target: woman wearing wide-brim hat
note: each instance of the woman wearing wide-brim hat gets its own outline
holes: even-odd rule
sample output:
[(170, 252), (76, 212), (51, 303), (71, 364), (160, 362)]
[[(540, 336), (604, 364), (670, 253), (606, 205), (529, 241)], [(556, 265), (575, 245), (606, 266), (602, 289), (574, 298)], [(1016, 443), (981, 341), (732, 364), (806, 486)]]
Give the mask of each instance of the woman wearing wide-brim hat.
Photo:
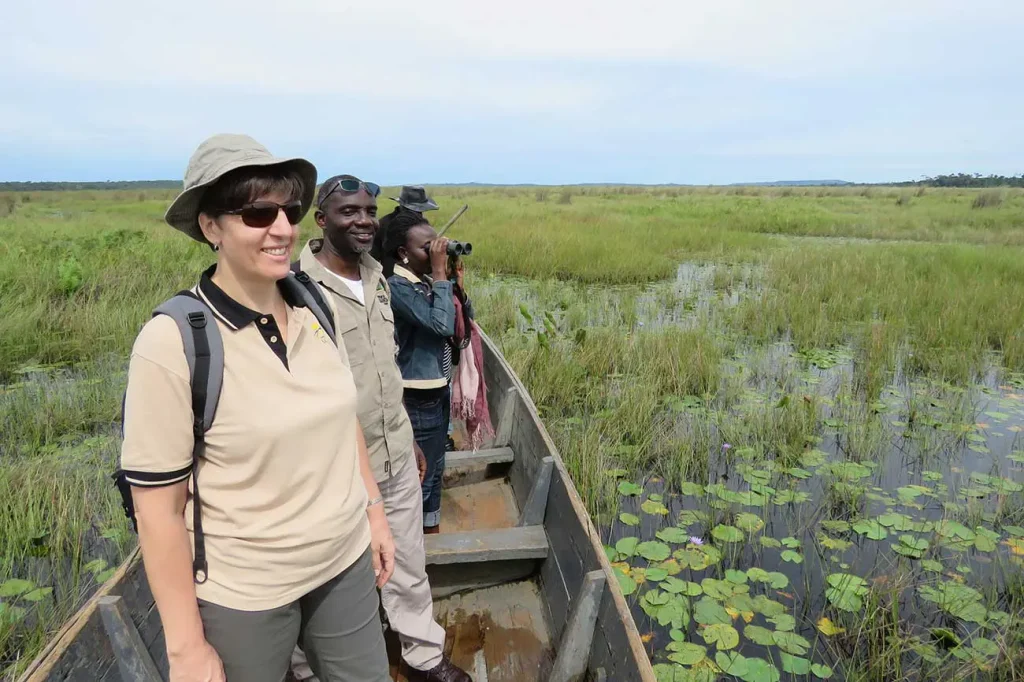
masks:
[[(166, 213), (167, 223), (214, 249), (217, 263), (200, 276), (192, 294), (206, 305), (223, 341), (223, 379), (212, 424), (205, 434), (205, 450), (192, 476), (193, 422), (190, 370), (177, 323), (166, 315), (157, 315), (141, 330), (132, 351), (125, 404), (122, 470), (132, 492), (144, 564), (163, 625), (172, 681), (282, 682), (299, 638), (321, 682), (357, 680), (379, 682), (389, 679), (376, 588), (386, 582), (393, 568), (394, 547), (357, 420), (355, 389), (343, 345), (339, 351), (307, 303), (286, 286), (299, 222), (312, 203), (317, 171), (307, 160), (276, 158), (254, 139), (238, 135), (217, 135), (204, 142), (191, 157), (183, 190)], [(205, 570), (193, 573), (195, 539), (193, 477), (200, 490), (201, 534), (205, 549)]]

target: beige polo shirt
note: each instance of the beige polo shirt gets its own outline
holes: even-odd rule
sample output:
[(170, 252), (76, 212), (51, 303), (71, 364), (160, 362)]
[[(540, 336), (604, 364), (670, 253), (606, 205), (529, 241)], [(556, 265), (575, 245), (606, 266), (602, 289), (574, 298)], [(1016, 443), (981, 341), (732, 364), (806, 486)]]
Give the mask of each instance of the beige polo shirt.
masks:
[(322, 246), (322, 240), (311, 240), (300, 255), (300, 268), (328, 291), (337, 309), (338, 336), (349, 359), (358, 394), (358, 415), (365, 437), (374, 474), (378, 481), (383, 481), (413, 462), (413, 432), (403, 402), (403, 381), (396, 359), (394, 316), (390, 303), (390, 290), (380, 264), (368, 255), (363, 255), (360, 265), (364, 305), (337, 276), (319, 263), (315, 256)]
[[(199, 465), (203, 525), (209, 569), (207, 582), (196, 585), (198, 599), (245, 611), (273, 609), (292, 602), (339, 574), (365, 553), (371, 539), (365, 509), (368, 496), (358, 466), (356, 392), (344, 350), (338, 351), (310, 311), (298, 301), (288, 301), (287, 346), (272, 315), (255, 312), (231, 299), (210, 280), (211, 269), (204, 274), (196, 291), (211, 306), (224, 343), (224, 382), (215, 418), (206, 436), (206, 452)], [(162, 486), (189, 479), (193, 442), (189, 373), (179, 332), (171, 318), (159, 315), (145, 325), (135, 342), (130, 363), (125, 408), (125, 429), (121, 461), (131, 485)], [(189, 495), (184, 517), (191, 537), (193, 497)]]

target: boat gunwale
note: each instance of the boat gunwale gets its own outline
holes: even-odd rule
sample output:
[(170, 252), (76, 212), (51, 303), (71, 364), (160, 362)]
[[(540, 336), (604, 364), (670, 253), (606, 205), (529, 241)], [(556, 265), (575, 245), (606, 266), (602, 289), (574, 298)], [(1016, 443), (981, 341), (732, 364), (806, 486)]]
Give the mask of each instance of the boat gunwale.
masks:
[(517, 374), (510, 365), (493, 340), (481, 329), (481, 335), (486, 351), (506, 374), (517, 389), (528, 416), (537, 430), (563, 481), (570, 503), (592, 546), (596, 560), (605, 576), (605, 587), (610, 593), (637, 664), (637, 668), (643, 682), (656, 682), (656, 676), (628, 604), (604, 550), (604, 545), (554, 442), (543, 423), (531, 396)]

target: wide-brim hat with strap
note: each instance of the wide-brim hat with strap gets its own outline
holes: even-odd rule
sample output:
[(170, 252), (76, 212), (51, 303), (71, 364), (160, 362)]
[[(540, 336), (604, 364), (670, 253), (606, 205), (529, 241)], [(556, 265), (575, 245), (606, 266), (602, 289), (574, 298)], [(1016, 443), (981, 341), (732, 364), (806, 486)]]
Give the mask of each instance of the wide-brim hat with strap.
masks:
[(391, 199), (397, 202), (400, 206), (414, 211), (421, 212), (439, 209), (438, 205), (428, 196), (423, 186), (403, 186), (399, 197), (391, 197)]
[(313, 163), (301, 158), (282, 158), (273, 156), (266, 147), (247, 135), (229, 134), (217, 134), (202, 142), (190, 158), (184, 177), (184, 190), (173, 202), (165, 214), (165, 222), (203, 244), (207, 242), (198, 223), (199, 206), (206, 190), (227, 173), (244, 167), (292, 166), (302, 179), (302, 217), (306, 214), (312, 205), (316, 186), (317, 172)]

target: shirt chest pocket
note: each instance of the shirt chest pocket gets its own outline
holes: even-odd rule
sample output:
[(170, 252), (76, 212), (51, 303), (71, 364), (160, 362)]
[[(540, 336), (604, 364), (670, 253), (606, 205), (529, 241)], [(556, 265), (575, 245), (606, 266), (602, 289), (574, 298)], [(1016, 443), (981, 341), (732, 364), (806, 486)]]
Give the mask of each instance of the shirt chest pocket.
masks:
[(398, 349), (395, 340), (395, 317), (394, 312), (389, 304), (379, 304), (377, 307), (379, 312), (374, 315), (374, 323), (378, 326), (375, 330), (375, 337), (380, 344), (386, 344), (385, 346), (392, 355), (396, 355)]
[(369, 340), (364, 330), (357, 321), (346, 316), (339, 321), (337, 337), (339, 341), (343, 341), (349, 361), (349, 366), (353, 368), (360, 366), (368, 360), (370, 356)]

